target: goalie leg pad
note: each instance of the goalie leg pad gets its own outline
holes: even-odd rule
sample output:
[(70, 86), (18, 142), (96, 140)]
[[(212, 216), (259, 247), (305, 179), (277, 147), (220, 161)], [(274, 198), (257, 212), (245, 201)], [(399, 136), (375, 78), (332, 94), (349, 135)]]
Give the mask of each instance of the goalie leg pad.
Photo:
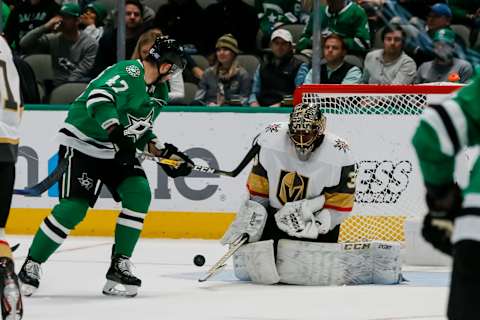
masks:
[(262, 205), (254, 201), (247, 200), (241, 206), (234, 220), (230, 225), (220, 241), (222, 245), (231, 244), (240, 236), (246, 232), (249, 236), (249, 242), (256, 242), (261, 238), (267, 219), (267, 211)]
[(239, 249), (236, 254), (236, 262), (234, 262), (235, 274), (240, 280), (245, 280), (250, 279), (252, 282), (262, 284), (274, 284), (279, 282), (280, 280), (275, 263), (275, 259), (273, 245), (273, 240), (268, 240), (248, 244)]
[(277, 256), (277, 270), (283, 283), (302, 285), (319, 285), (323, 286), (336, 285), (351, 285), (376, 283), (381, 284), (398, 284), (401, 277), (400, 256), (400, 245), (382, 242), (364, 243), (347, 243), (343, 244), (333, 243), (320, 243), (286, 240), (279, 240)]

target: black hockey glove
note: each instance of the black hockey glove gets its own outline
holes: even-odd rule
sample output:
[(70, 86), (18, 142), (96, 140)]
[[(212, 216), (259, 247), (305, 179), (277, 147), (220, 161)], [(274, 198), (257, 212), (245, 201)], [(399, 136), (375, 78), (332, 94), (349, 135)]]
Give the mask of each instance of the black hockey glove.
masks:
[(109, 139), (117, 146), (117, 151), (115, 155), (115, 159), (119, 162), (122, 167), (131, 168), (134, 166), (136, 157), (136, 148), (133, 139), (130, 138), (124, 135), (124, 127), (121, 125), (116, 125), (109, 133)]
[(160, 164), (160, 165), (168, 176), (174, 178), (182, 176), (186, 176), (190, 174), (194, 165), (193, 161), (186, 155), (182, 152), (177, 150), (179, 149), (171, 144), (165, 143), (163, 148), (159, 151), (161, 151), (160, 157), (168, 159), (181, 161), (179, 166), (175, 167), (164, 164)]
[(439, 186), (435, 186), (427, 185), (427, 191), (426, 200), (429, 211), (425, 217), (423, 223), (422, 233), (423, 237), (437, 249), (446, 254), (452, 255), (452, 250), (451, 235), (453, 227), (453, 222), (456, 214), (460, 209), (462, 200), (461, 191), (457, 184), (449, 184), (451, 185)]

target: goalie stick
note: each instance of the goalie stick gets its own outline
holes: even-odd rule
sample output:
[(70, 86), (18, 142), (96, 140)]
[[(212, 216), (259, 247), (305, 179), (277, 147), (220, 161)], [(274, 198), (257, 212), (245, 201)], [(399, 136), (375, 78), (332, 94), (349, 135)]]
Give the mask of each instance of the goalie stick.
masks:
[(247, 242), (249, 237), (248, 234), (244, 233), (245, 234), (240, 235), (231, 245), (228, 251), (210, 268), (204, 276), (198, 279), (199, 282), (204, 282), (206, 281), (219, 272), (226, 266), (226, 261)]
[[(243, 170), (258, 152), (260, 150), (260, 146), (258, 144), (254, 144), (250, 150), (247, 153), (240, 163), (234, 170), (230, 171), (226, 171), (205, 166), (196, 165), (191, 169), (194, 171), (215, 174), (222, 175), (226, 176), (235, 177)], [(163, 158), (154, 157), (149, 154), (144, 153), (140, 155), (145, 159), (151, 160), (156, 162), (159, 164), (165, 164), (173, 167), (177, 167), (180, 163), (180, 161)]]
[(34, 186), (28, 187), (24, 189), (14, 189), (14, 194), (28, 196), (39, 196), (47, 190), (54, 184), (58, 181), (65, 171), (68, 165), (68, 159), (62, 159), (56, 168), (43, 180)]

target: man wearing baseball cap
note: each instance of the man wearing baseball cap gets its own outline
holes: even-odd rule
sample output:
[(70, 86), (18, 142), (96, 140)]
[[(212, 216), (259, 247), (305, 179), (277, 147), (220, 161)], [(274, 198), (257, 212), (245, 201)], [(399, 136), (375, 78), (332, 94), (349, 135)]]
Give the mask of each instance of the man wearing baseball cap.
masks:
[(415, 83), (449, 82), (466, 83), (471, 77), (473, 73), (472, 65), (465, 60), (454, 57), (455, 39), (455, 34), (450, 28), (444, 28), (439, 30), (435, 33), (433, 38), (435, 59), (431, 61), (422, 64), (417, 71)]
[[(81, 12), (80, 7), (74, 3), (67, 3), (62, 5), (59, 14), (51, 19), (43, 25), (34, 29), (26, 34), (20, 41), (20, 45), (27, 54), (38, 53), (50, 54), (52, 58), (53, 74), (54, 72), (53, 87), (68, 82), (89, 82), (88, 74), (93, 65), (98, 46), (96, 42), (89, 36), (79, 30), (80, 19), (79, 19)], [(49, 88), (47, 83), (47, 91), (53, 88)]]
[(252, 92), (249, 99), (250, 106), (279, 106), (286, 103), (291, 97), (296, 86), (302, 84), (308, 71), (308, 65), (295, 57), (294, 58), (293, 45), (293, 38), (290, 32), (284, 29), (276, 29), (271, 36), (270, 47), (272, 52), (267, 56), (266, 60), (258, 66), (253, 79)]
[(97, 43), (103, 34), (104, 30), (103, 26), (103, 22), (107, 14), (107, 9), (99, 2), (92, 2), (87, 5), (84, 9), (80, 17), (81, 25), (84, 27), (83, 32), (91, 36)]
[(437, 30), (444, 28), (449, 27), (450, 23), (451, 23), (452, 13), (448, 5), (443, 3), (437, 3), (431, 7), (429, 14), (427, 16), (426, 26), (428, 33), (432, 38)]

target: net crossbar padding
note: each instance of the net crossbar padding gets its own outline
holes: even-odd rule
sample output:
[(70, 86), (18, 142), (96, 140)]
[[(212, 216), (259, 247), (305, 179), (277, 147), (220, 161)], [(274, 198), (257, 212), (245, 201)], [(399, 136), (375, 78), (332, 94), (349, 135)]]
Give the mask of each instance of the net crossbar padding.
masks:
[[(418, 168), (415, 168), (416, 160), (410, 146), (397, 146), (401, 144), (410, 144), (410, 136), (382, 144), (390, 150), (375, 150), (382, 147), (381, 142), (387, 140), (393, 135), (403, 135), (402, 131), (394, 128), (388, 133), (389, 127), (375, 131), (376, 136), (369, 137), (364, 132), (372, 129), (372, 123), (376, 121), (391, 123), (401, 121), (410, 122), (406, 127), (413, 131), (412, 121), (421, 114), (428, 103), (435, 103), (461, 87), (456, 85), (302, 85), (294, 92), (294, 105), (303, 102), (317, 104), (327, 117), (327, 129), (333, 126), (332, 132), (349, 140), (357, 140), (353, 147), (363, 151), (358, 160), (359, 172), (371, 172), (372, 186), (365, 187), (365, 179), (357, 178), (357, 186), (356, 201), (352, 215), (341, 224), (339, 242), (371, 241), (375, 240), (394, 241), (405, 241), (404, 227), (406, 219), (423, 215), (425, 210)], [(401, 186), (395, 186), (399, 179), (392, 178), (392, 174), (415, 175), (404, 187), (407, 191), (401, 190)], [(377, 181), (383, 172), (385, 183), (393, 185), (381, 191), (382, 183)]]

